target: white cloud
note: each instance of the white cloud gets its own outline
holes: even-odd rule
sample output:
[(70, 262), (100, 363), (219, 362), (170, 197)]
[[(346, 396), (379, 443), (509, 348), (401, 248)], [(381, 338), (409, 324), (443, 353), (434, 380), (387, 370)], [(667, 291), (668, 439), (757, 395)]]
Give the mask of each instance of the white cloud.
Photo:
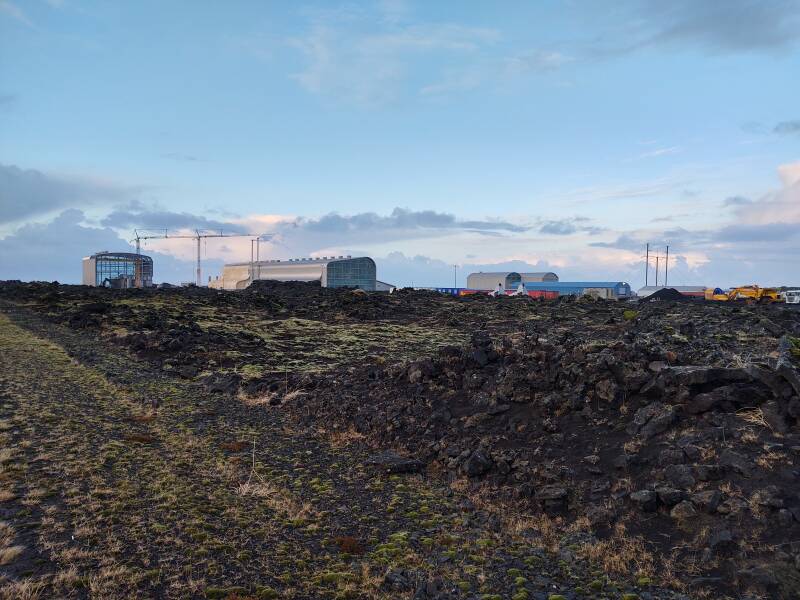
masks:
[(778, 168), (779, 175), (784, 185), (788, 187), (800, 181), (800, 161), (781, 165)]
[(291, 76), (310, 92), (331, 95), (363, 105), (377, 105), (394, 100), (401, 94), (417, 59), (434, 54), (457, 55), (472, 54), (498, 38), (499, 33), (492, 29), (467, 27), (456, 24), (418, 24), (406, 25), (390, 24), (377, 33), (365, 33), (354, 27), (328, 20), (316, 23), (306, 35), (291, 40), (290, 44), (301, 51), (307, 59), (307, 67)]
[(649, 158), (662, 156), (667, 155), (671, 155), (679, 153), (682, 149), (678, 146), (672, 146), (670, 147), (659, 148), (640, 154), (638, 158)]
[(12, 18), (30, 27), (34, 26), (24, 11), (15, 4), (7, 0), (0, 0), (0, 11), (8, 15)]

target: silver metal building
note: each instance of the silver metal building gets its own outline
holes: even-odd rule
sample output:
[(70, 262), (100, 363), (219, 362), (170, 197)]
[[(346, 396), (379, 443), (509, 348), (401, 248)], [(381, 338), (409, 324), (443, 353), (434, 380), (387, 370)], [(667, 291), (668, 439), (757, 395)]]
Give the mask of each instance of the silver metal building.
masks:
[(469, 274), (467, 280), (467, 288), (477, 290), (496, 290), (499, 284), (505, 290), (516, 290), (520, 284), (536, 282), (554, 282), (558, 281), (558, 277), (556, 273), (548, 272), (520, 273), (516, 272), (478, 272)]
[(209, 282), (209, 287), (219, 289), (234, 290), (247, 288), (253, 281), (263, 280), (312, 282), (319, 281), (322, 287), (338, 288), (343, 287), (352, 287), (370, 291), (376, 291), (376, 265), (372, 258), (366, 257), (339, 256), (339, 257), (305, 258), (297, 259), (258, 261), (228, 264), (223, 267), (222, 275)]

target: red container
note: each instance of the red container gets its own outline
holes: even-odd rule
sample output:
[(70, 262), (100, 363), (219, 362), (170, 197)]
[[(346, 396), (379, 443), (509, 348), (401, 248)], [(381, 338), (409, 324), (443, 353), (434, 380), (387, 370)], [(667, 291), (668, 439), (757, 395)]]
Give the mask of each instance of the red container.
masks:
[(527, 295), (532, 298), (540, 300), (549, 300), (557, 298), (560, 294), (556, 291), (544, 290), (527, 290)]

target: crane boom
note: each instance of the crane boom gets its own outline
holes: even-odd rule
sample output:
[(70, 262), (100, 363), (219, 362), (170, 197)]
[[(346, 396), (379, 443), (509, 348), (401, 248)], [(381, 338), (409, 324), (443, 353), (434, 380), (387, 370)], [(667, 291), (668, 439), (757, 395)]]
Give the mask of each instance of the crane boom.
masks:
[[(136, 253), (140, 255), (141, 240), (156, 239), (192, 239), (196, 240), (197, 247), (196, 266), (196, 284), (199, 288), (202, 284), (201, 255), (201, 240), (208, 238), (237, 237), (253, 237), (253, 234), (246, 234), (224, 233), (224, 231), (214, 232), (208, 232), (205, 230), (195, 230), (195, 234), (170, 234), (167, 229), (159, 229), (155, 230), (134, 230), (136, 246)], [(135, 287), (141, 287), (141, 280), (135, 282)], [(156, 231), (164, 233), (148, 234), (149, 231)]]

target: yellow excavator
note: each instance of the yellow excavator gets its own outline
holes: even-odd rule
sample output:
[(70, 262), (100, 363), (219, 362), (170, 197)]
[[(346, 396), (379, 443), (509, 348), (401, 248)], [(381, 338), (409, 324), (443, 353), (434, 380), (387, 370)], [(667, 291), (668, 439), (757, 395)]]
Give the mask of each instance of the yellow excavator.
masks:
[(748, 302), (760, 302), (764, 303), (780, 301), (780, 292), (776, 288), (762, 287), (755, 285), (733, 287), (729, 291), (724, 291), (718, 288), (714, 289), (710, 288), (706, 289), (705, 296), (705, 300), (723, 301), (744, 300)]

